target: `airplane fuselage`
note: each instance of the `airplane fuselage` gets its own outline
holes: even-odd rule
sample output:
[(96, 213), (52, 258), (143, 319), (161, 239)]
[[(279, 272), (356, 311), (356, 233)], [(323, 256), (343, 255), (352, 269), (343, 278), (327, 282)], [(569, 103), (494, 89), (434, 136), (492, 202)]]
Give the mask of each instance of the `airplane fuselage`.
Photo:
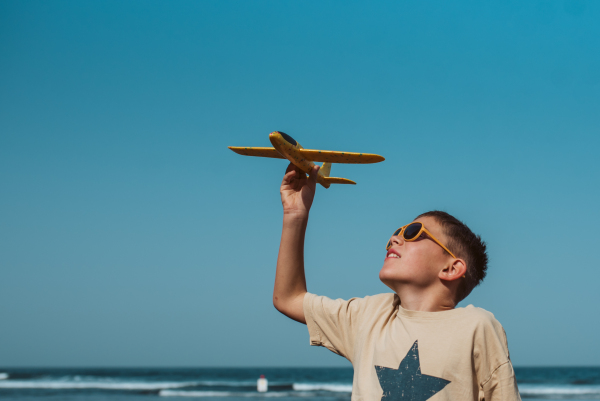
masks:
[(275, 131), (268, 135), (273, 147), (241, 147), (229, 146), (229, 149), (238, 154), (246, 156), (262, 157), (287, 160), (296, 166), (302, 172), (310, 174), (315, 165), (314, 161), (323, 163), (320, 168), (317, 175), (317, 182), (326, 188), (330, 188), (330, 184), (350, 184), (355, 186), (356, 182), (346, 178), (331, 176), (331, 168), (333, 163), (360, 164), (376, 163), (386, 160), (381, 156), (376, 154), (333, 151), (313, 149), (304, 149), (295, 139), (283, 132)]
[[(316, 164), (306, 158), (298, 151), (303, 148), (298, 142), (288, 135), (281, 132), (275, 131), (268, 136), (275, 149), (284, 156), (292, 163), (309, 175), (315, 165)], [(320, 170), (317, 177), (317, 182), (327, 188), (331, 185), (324, 180)]]

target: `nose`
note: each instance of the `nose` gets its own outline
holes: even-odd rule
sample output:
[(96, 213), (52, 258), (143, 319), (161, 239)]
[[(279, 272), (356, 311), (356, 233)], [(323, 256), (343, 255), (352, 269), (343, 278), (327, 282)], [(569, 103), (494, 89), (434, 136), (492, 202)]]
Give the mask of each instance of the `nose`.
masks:
[(390, 242), (391, 240), (392, 245), (401, 245), (404, 243), (404, 239), (400, 236), (392, 236)]

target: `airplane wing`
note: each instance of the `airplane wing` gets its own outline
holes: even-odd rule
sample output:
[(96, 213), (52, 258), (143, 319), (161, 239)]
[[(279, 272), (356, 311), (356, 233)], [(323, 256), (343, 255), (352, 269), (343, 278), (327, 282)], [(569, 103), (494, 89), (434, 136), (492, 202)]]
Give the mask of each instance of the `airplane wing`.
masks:
[(279, 153), (275, 148), (269, 147), (230, 147), (228, 148), (237, 153), (243, 155), (251, 156), (264, 157), (274, 158), (287, 159)]
[(382, 156), (374, 154), (362, 153), (345, 152), (304, 149), (300, 149), (299, 151), (307, 160), (319, 162), (340, 163), (353, 163), (357, 164), (376, 163), (386, 160)]

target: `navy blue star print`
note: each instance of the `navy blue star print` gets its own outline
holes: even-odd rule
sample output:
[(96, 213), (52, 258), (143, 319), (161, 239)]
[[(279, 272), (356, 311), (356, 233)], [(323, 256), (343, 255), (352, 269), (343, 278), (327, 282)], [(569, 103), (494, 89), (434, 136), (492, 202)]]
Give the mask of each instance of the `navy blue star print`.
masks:
[(382, 400), (390, 401), (394, 400), (413, 401), (426, 401), (445, 387), (451, 381), (436, 377), (422, 374), (421, 372), (419, 355), (418, 350), (418, 341), (415, 342), (407, 354), (401, 362), (398, 369), (393, 369), (379, 366), (375, 366), (376, 372), (381, 386), (383, 390)]

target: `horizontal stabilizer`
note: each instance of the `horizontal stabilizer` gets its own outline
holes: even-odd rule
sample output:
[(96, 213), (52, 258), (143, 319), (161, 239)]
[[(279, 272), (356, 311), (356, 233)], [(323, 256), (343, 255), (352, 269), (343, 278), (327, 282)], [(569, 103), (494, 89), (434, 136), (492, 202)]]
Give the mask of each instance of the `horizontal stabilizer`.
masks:
[(356, 182), (353, 181), (345, 178), (333, 177), (322, 177), (321, 179), (326, 182), (332, 184), (351, 184), (356, 185)]
[(228, 148), (237, 153), (243, 155), (261, 157), (276, 158), (287, 159), (279, 153), (275, 148), (269, 147), (230, 147)]
[(344, 163), (363, 164), (380, 162), (386, 160), (382, 156), (374, 154), (331, 151), (304, 149), (300, 149), (299, 151), (307, 160), (319, 162), (340, 163)]

